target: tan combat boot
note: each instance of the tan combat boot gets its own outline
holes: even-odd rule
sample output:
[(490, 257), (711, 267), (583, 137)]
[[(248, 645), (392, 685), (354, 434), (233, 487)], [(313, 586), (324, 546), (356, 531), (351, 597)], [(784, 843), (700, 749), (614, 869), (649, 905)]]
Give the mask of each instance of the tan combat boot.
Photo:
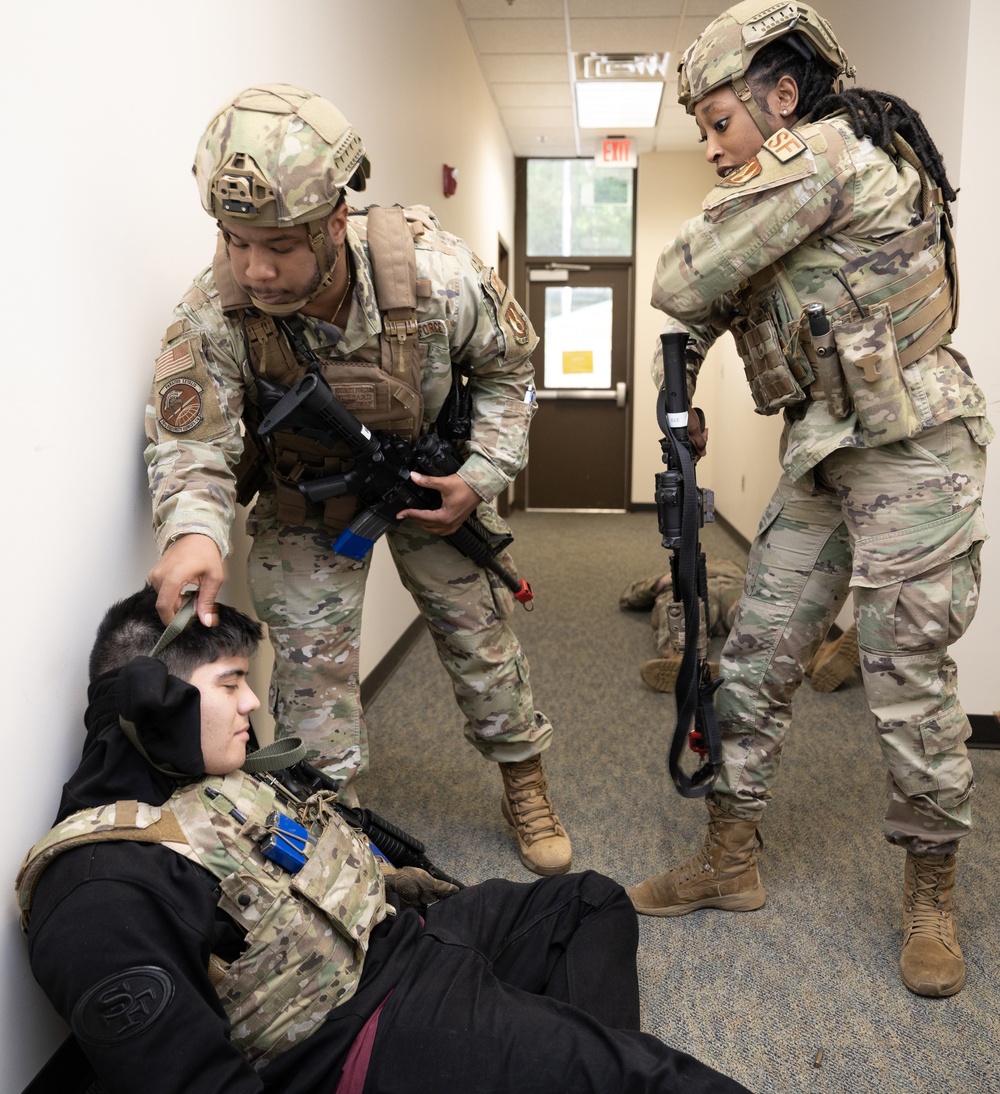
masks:
[(810, 676), (813, 689), (823, 693), (832, 692), (848, 679), (860, 665), (857, 626), (853, 625), (837, 638), (822, 645), (814, 657), (807, 670)]
[[(671, 692), (675, 691), (683, 654), (679, 653), (672, 653), (665, 657), (646, 661), (640, 668), (640, 675), (645, 684), (654, 690), (662, 692)], [(712, 678), (717, 679), (720, 673), (720, 666), (718, 662), (708, 662)]]
[(628, 890), (628, 894), (638, 913), (653, 916), (678, 916), (702, 908), (714, 908), (732, 911), (754, 911), (764, 905), (766, 897), (756, 864), (755, 845), (758, 838), (756, 822), (740, 820), (725, 812), (709, 800), (709, 827), (703, 846), (697, 854), (666, 872), (651, 878)]
[(903, 944), (900, 956), (900, 969), (904, 984), (911, 991), (922, 996), (943, 997), (953, 995), (962, 989), (966, 980), (964, 958), (958, 942), (952, 911), (952, 895), (956, 872), (956, 855), (938, 856), (916, 855), (907, 851), (904, 873), (904, 905)]
[(514, 829), (518, 840), (520, 858), (525, 867), (537, 874), (545, 876), (568, 872), (571, 866), (572, 854), (570, 840), (553, 809), (549, 796), (540, 753), (524, 761), (499, 764), (504, 786), (504, 792), (501, 802), (502, 815)]

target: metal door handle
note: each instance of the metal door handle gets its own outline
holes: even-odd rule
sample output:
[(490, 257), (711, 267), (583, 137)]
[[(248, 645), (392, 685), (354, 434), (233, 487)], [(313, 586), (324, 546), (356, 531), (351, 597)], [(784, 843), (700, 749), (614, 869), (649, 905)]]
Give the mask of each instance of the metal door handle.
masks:
[(589, 389), (553, 388), (537, 390), (535, 396), (537, 400), (580, 400), (609, 401), (614, 400), (618, 408), (625, 408), (627, 396), (627, 384), (619, 381), (614, 389)]

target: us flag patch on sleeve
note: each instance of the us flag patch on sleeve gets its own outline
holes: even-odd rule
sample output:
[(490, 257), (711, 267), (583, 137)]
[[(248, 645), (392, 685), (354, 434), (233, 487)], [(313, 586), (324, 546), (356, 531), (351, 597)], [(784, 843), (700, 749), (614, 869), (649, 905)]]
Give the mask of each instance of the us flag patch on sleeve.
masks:
[(782, 163), (786, 163), (806, 150), (807, 145), (791, 132), (783, 128), (776, 132), (764, 142), (763, 146)]
[(183, 341), (167, 349), (156, 358), (155, 373), (155, 379), (158, 380), (191, 369), (195, 363), (189, 341)]

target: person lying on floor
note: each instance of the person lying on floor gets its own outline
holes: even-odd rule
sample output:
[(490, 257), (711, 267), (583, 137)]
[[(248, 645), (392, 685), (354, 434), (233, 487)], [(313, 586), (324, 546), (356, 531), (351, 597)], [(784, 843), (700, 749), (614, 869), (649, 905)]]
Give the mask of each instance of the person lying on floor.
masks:
[(461, 889), (410, 866), (398, 871), (376, 859), (366, 838), (347, 824), (322, 791), (301, 801), (247, 759), (251, 715), (260, 703), (247, 682), (248, 666), (261, 637), (261, 625), (229, 606), (217, 604), (213, 627), (205, 627), (192, 612), (164, 633), (149, 586), (114, 605), (103, 618), (91, 656), (87, 735), (79, 767), (65, 785), (55, 827), (27, 855), (16, 882), (33, 973), (75, 1036), (108, 1092), (240, 1094), (270, 1090), (291, 1094), (358, 1094), (377, 1091), (648, 1091), (735, 1094), (745, 1087), (639, 1029), (636, 913), (620, 885), (594, 872), (550, 876), (528, 885), (497, 879)]
[[(663, 692), (674, 692), (684, 649), (684, 622), (682, 606), (674, 600), (671, 572), (631, 581), (620, 594), (619, 605), (621, 610), (650, 611), (657, 657), (646, 661), (640, 667), (640, 678), (652, 689)], [(734, 624), (744, 584), (745, 568), (729, 560), (711, 557), (706, 559), (708, 603), (708, 631), (710, 637), (727, 637)], [(847, 630), (822, 644), (806, 670), (815, 691), (832, 692), (856, 673), (860, 661), (857, 640), (857, 627), (853, 623)], [(719, 661), (708, 661), (713, 677), (719, 676)]]

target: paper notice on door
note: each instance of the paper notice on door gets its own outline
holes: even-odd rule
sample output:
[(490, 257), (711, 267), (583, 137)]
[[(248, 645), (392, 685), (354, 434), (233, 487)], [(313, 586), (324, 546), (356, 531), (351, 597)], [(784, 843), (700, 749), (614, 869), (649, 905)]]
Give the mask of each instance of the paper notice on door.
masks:
[(562, 356), (563, 375), (572, 375), (576, 376), (594, 374), (594, 356), (592, 350), (564, 350)]

